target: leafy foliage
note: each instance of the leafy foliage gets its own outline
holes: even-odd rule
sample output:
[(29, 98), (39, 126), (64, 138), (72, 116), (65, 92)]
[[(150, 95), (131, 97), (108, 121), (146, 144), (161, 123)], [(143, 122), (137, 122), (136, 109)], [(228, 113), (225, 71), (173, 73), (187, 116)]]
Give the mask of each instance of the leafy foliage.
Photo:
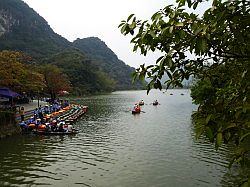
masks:
[(56, 95), (60, 92), (58, 91), (69, 91), (71, 88), (70, 83), (66, 75), (62, 73), (60, 69), (56, 66), (55, 65), (47, 64), (48, 65), (44, 65), (39, 68), (44, 77), (46, 86), (44, 91), (48, 93), (50, 93), (52, 101), (53, 101), (56, 99)]
[[(218, 1), (213, 1), (213, 6), (205, 11), (202, 18), (193, 13), (185, 12), (184, 6), (187, 2), (189, 7), (194, 9), (199, 5), (198, 1), (193, 2), (184, 0), (179, 2), (178, 6), (169, 5), (154, 14), (151, 18), (151, 23), (148, 21), (137, 20), (134, 14), (130, 16), (119, 25), (121, 32), (125, 35), (130, 34), (135, 35), (130, 42), (134, 44), (134, 51), (140, 50), (141, 54), (146, 55), (148, 51), (154, 51), (159, 50), (165, 54), (157, 59), (156, 65), (150, 66), (141, 65), (134, 75), (135, 78), (142, 77), (140, 78), (148, 77), (152, 80), (148, 86), (148, 91), (152, 88), (161, 88), (160, 80), (165, 73), (169, 76), (170, 80), (166, 82), (168, 86), (172, 85), (181, 86), (181, 80), (189, 78), (191, 74), (196, 74), (201, 71), (205, 62), (212, 60), (217, 63), (234, 58), (249, 59), (249, 31), (248, 23), (249, 15), (249, 2), (243, 1), (224, 2)], [(192, 60), (187, 56), (187, 52), (196, 55), (196, 59)]]
[[(148, 51), (161, 51), (163, 55), (158, 58), (155, 65), (145, 66), (144, 64), (137, 68), (133, 78), (138, 79), (150, 78), (151, 80), (148, 86), (148, 92), (153, 88), (163, 89), (160, 81), (164, 74), (167, 74), (170, 79), (166, 82), (168, 88), (170, 85), (177, 86), (181, 86), (181, 82), (193, 75), (198, 79), (192, 90), (192, 96), (195, 104), (199, 104), (199, 109), (194, 116), (198, 130), (197, 135), (205, 134), (212, 143), (213, 141), (217, 150), (221, 144), (232, 142), (239, 146), (245, 142), (249, 142), (250, 128), (250, 118), (249, 114), (250, 106), (249, 64), (250, 60), (250, 29), (249, 25), (250, 15), (250, 2), (245, 0), (239, 1), (229, 1), (213, 0), (211, 6), (200, 16), (194, 13), (185, 10), (185, 5), (194, 10), (199, 6), (203, 6), (202, 1), (181, 0), (177, 0), (178, 6), (169, 5), (155, 13), (151, 18), (151, 22), (147, 21), (138, 20), (135, 15), (131, 15), (119, 25), (121, 32), (125, 35), (130, 34), (134, 36), (131, 41), (134, 45), (134, 51), (140, 50), (141, 54), (147, 55)], [(238, 151), (232, 161), (240, 163), (244, 165), (246, 160), (249, 155), (249, 150), (241, 148), (244, 151)], [(243, 185), (247, 185), (246, 179)]]
[(103, 92), (112, 91), (114, 88), (114, 81), (97, 66), (88, 58), (84, 55), (77, 49), (70, 49), (64, 51), (60, 53), (55, 54), (54, 56), (46, 60), (46, 63), (50, 63), (55, 65), (59, 67), (68, 77), (70, 81), (73, 88), (73, 93), (80, 95), (99, 92)]
[(16, 91), (21, 92), (25, 92), (36, 91), (43, 88), (44, 86), (44, 80), (42, 75), (36, 71), (33, 71), (31, 66), (24, 64), (24, 62), (29, 61), (30, 57), (27, 56), (22, 53), (18, 52), (10, 51), (0, 51), (0, 67), (1, 65), (0, 74), (0, 85), (3, 86), (11, 88)]

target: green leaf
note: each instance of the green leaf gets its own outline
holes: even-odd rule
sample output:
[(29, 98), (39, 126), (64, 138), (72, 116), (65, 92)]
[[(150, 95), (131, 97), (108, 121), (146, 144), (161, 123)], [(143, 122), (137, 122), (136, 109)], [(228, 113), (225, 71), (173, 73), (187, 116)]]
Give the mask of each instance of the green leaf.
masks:
[(181, 22), (178, 22), (175, 26), (179, 27), (183, 27), (185, 25)]
[(118, 28), (119, 28), (125, 24), (124, 22), (123, 22), (119, 24)]
[(197, 128), (196, 129), (196, 139), (197, 139), (204, 133), (205, 129), (203, 125)]
[(237, 120), (242, 113), (242, 110), (238, 110), (235, 115), (235, 117)]
[(221, 132), (219, 132), (218, 134), (217, 132), (216, 139), (216, 148), (217, 150), (219, 146), (220, 147), (222, 145), (223, 141), (223, 136)]
[(156, 38), (156, 34), (152, 31), (150, 31), (150, 35), (154, 38)]
[(201, 41), (201, 51), (204, 53), (207, 49), (207, 42), (205, 38), (202, 38)]
[(206, 135), (209, 139), (212, 143), (214, 139), (214, 137), (213, 132), (211, 128), (210, 127), (206, 127)]
[(134, 22), (132, 22), (129, 26), (130, 29), (134, 29), (136, 27), (136, 23)]
[(197, 27), (194, 32), (195, 36), (196, 35), (201, 32), (203, 28), (201, 27)]
[(239, 141), (242, 142), (246, 137), (250, 135), (250, 132), (247, 133), (242, 136), (241, 136)]
[(236, 126), (236, 124), (234, 123), (232, 123), (225, 128), (226, 129), (235, 128)]
[(192, 53), (193, 50), (195, 46), (196, 42), (196, 40), (194, 38), (191, 42), (190, 47), (190, 52)]
[(128, 24), (127, 23), (123, 25), (121, 29), (121, 33), (123, 33), (124, 34), (128, 26)]
[(132, 75), (132, 82), (136, 82), (134, 81), (136, 80), (138, 76), (137, 72), (134, 72)]
[(137, 51), (138, 47), (138, 45), (136, 45), (133, 47), (133, 51)]
[(172, 33), (173, 29), (173, 26), (170, 26), (169, 29), (169, 33)]
[(153, 15), (151, 18), (151, 20), (157, 20), (162, 16), (160, 12), (157, 12), (154, 14)]
[(170, 72), (168, 71), (166, 71), (169, 78), (172, 79), (172, 76)]
[(210, 114), (206, 117), (205, 124), (207, 125), (209, 122), (212, 116), (212, 114)]
[(163, 56), (159, 57), (156, 61), (156, 63), (157, 63), (163, 59), (165, 57)]
[(129, 22), (129, 21), (134, 15), (135, 14), (131, 14), (127, 19), (127, 22)]
[(231, 159), (229, 164), (228, 166), (230, 169), (235, 161), (235, 158)]
[(247, 72), (247, 70), (246, 70), (242, 73), (241, 78), (244, 78)]
[(239, 186), (242, 187), (249, 187), (250, 183), (249, 185), (248, 181), (245, 181), (244, 183)]
[(160, 80), (157, 80), (157, 85), (160, 90), (162, 89), (162, 86)]
[(247, 96), (245, 96), (243, 100), (243, 103), (245, 103), (247, 99)]
[(194, 11), (197, 7), (199, 2), (195, 2), (197, 3), (194, 3), (193, 7)]
[(144, 80), (145, 77), (143, 73), (140, 73), (139, 78), (140, 80)]

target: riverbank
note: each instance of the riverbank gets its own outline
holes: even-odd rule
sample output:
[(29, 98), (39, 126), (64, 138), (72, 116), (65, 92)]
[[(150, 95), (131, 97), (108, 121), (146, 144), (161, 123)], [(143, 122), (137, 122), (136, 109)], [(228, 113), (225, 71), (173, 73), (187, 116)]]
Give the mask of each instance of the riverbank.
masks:
[(21, 118), (19, 112), (20, 108), (23, 107), (24, 107), (25, 113), (25, 121), (33, 115), (33, 110), (39, 106), (44, 106), (49, 103), (43, 101), (33, 100), (33, 102), (30, 102), (26, 104), (20, 104), (16, 106), (17, 111), (13, 113), (14, 112), (6, 112), (8, 113), (3, 112), (1, 115), (0, 132), (0, 139), (10, 136), (15, 135), (21, 134), (21, 130), (19, 124), (20, 121), (21, 123)]
[(16, 106), (17, 108), (16, 115), (16, 119), (17, 123), (21, 122), (21, 118), (19, 112), (19, 111), (21, 107), (24, 107), (25, 115), (25, 120), (29, 119), (32, 115), (33, 117), (33, 111), (40, 106), (43, 107), (46, 105), (48, 105), (48, 103), (44, 101), (33, 100), (33, 101), (26, 104), (27, 103), (23, 104), (20, 104)]
[(19, 108), (24, 107), (25, 112), (26, 111), (30, 111), (35, 109), (39, 107), (39, 106), (43, 106), (42, 107), (48, 104), (47, 102), (42, 101), (38, 100), (40, 101), (36, 100), (33, 100), (33, 101), (26, 104), (27, 103), (23, 104), (19, 104), (18, 107)]

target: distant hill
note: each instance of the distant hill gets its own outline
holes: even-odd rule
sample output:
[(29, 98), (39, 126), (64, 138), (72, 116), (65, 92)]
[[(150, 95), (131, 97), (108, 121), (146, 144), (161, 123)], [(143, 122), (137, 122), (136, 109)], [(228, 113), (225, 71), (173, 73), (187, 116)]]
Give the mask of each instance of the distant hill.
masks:
[(117, 89), (128, 89), (141, 87), (142, 89), (141, 83), (138, 82), (131, 86), (131, 82), (132, 80), (130, 75), (135, 71), (135, 69), (127, 65), (122, 61), (118, 59), (117, 55), (110, 49), (109, 49), (105, 43), (98, 38), (96, 37), (91, 37), (83, 39), (78, 39), (73, 42), (74, 47), (75, 47), (79, 49), (85, 54), (92, 59), (93, 59), (94, 64), (101, 68), (103, 71), (110, 75), (110, 77), (117, 81), (116, 88)]
[[(67, 40), (53, 31), (45, 19), (43, 18), (25, 3), (20, 0), (0, 0), (0, 50), (16, 50), (24, 52), (32, 57), (36, 63), (53, 63), (60, 67), (70, 77), (75, 87), (75, 80), (77, 79), (79, 83), (76, 90), (80, 92), (84, 92), (88, 90), (91, 92), (116, 90), (135, 89), (139, 89), (143, 87), (142, 83), (131, 84), (131, 74), (135, 69), (125, 64), (123, 61), (119, 60), (112, 50), (107, 47), (105, 43), (98, 38), (94, 38), (78, 39), (72, 43)], [(77, 58), (81, 59), (77, 65), (76, 62)], [(85, 79), (87, 74), (89, 75), (89, 80)], [(66, 55), (68, 58), (61, 58)], [(69, 72), (75, 72), (72, 74)]]

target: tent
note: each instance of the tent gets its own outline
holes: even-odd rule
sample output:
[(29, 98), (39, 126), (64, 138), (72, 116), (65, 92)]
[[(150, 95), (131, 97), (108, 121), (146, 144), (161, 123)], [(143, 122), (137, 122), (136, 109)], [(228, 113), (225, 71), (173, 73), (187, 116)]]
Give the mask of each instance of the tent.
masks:
[(21, 95), (13, 91), (8, 88), (3, 87), (1, 88), (0, 89), (0, 96), (3, 97), (8, 98), (12, 98), (16, 97), (21, 96)]

